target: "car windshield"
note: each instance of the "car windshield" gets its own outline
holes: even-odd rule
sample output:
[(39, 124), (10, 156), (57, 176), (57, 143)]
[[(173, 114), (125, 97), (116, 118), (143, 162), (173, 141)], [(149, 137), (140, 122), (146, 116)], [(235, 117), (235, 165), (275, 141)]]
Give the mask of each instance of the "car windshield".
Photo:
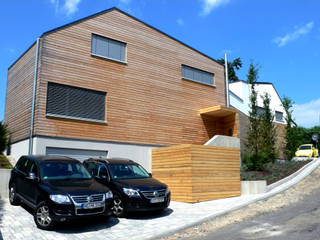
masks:
[(306, 145), (304, 146), (300, 146), (299, 150), (310, 150), (311, 148), (311, 146), (310, 145)]
[(45, 162), (40, 163), (40, 168), (41, 178), (44, 180), (52, 180), (71, 179), (90, 179), (92, 178), (88, 171), (79, 163), (73, 162), (50, 161), (49, 161)]
[(110, 166), (109, 164), (111, 175), (114, 179), (128, 179), (145, 178), (149, 178), (150, 176), (146, 170), (141, 166), (140, 165), (128, 164), (111, 164)]

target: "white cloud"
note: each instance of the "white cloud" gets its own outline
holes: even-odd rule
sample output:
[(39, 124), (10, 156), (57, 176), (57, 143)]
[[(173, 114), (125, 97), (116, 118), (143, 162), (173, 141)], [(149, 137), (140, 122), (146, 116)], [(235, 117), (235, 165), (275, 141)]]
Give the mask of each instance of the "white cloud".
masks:
[(211, 11), (215, 8), (220, 6), (221, 5), (229, 3), (230, 0), (201, 0), (203, 3), (201, 15), (205, 16), (211, 13)]
[(60, 6), (60, 1), (58, 0), (50, 0), (50, 3), (54, 5), (56, 14), (60, 13), (67, 14), (65, 15), (69, 16), (73, 14), (78, 11), (78, 6), (81, 1), (82, 0), (64, 0), (64, 2), (63, 6)]
[(277, 37), (272, 41), (275, 43), (280, 47), (285, 46), (288, 42), (293, 41), (304, 35), (308, 34), (312, 29), (314, 25), (314, 22), (312, 21), (303, 26), (298, 28), (293, 32), (289, 33), (282, 37)]
[(183, 19), (179, 18), (178, 20), (177, 18), (177, 24), (181, 26), (185, 24), (184, 23)]
[(299, 126), (308, 127), (312, 127), (316, 125), (319, 125), (320, 111), (320, 97), (319, 99), (310, 101), (310, 102), (302, 104), (295, 104), (293, 107), (293, 115), (295, 119), (295, 121)]
[(69, 16), (76, 12), (77, 10), (78, 12), (78, 4), (79, 4), (81, 0), (66, 0), (64, 6), (63, 5), (63, 9), (66, 13), (68, 17)]

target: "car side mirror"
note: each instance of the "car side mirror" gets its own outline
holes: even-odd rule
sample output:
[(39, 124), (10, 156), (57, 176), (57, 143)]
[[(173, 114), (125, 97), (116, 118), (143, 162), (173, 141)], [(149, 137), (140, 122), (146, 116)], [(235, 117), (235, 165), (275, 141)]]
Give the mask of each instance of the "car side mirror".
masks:
[(149, 173), (149, 176), (152, 177), (152, 173)]
[(30, 172), (27, 177), (27, 179), (34, 180), (38, 180), (38, 179), (35, 174), (36, 173)]

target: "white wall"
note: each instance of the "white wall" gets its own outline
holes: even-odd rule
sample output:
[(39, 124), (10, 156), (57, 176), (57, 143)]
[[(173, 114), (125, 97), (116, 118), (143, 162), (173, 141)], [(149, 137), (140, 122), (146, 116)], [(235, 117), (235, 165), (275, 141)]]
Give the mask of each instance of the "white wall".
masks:
[(231, 91), (229, 95), (230, 99), (230, 105), (234, 107), (242, 112), (247, 115), (249, 114), (249, 95), (250, 97), (249, 85), (241, 81), (237, 82), (229, 84), (229, 88)]
[[(230, 89), (232, 93), (230, 93), (230, 102), (231, 106), (232, 106), (244, 113), (244, 114), (249, 115), (250, 106), (249, 108), (251, 90), (251, 86), (245, 82), (241, 81), (237, 81), (239, 82), (231, 83), (229, 85), (229, 89)], [(257, 103), (258, 107), (263, 107), (263, 102), (261, 96), (262, 95), (266, 93), (268, 93), (271, 97), (270, 107), (273, 112), (274, 115), (276, 110), (277, 111), (284, 113), (283, 114), (284, 119), (286, 115), (280, 99), (273, 85), (271, 84), (265, 83), (261, 84), (257, 83), (256, 86), (256, 90), (258, 94)]]
[(91, 150), (108, 151), (108, 158), (118, 157), (123, 158), (128, 158), (142, 165), (146, 170), (151, 172), (152, 168), (151, 154), (151, 150), (156, 147), (150, 146), (138, 145), (122, 143), (117, 143), (85, 141), (73, 140), (54, 138), (36, 137), (34, 140), (34, 154), (45, 155), (46, 153), (46, 147), (66, 148)]
[(28, 155), (29, 144), (29, 140), (25, 140), (17, 143), (12, 144), (11, 147), (11, 156), (10, 154), (9, 159), (11, 163), (14, 166), (18, 159), (23, 155)]

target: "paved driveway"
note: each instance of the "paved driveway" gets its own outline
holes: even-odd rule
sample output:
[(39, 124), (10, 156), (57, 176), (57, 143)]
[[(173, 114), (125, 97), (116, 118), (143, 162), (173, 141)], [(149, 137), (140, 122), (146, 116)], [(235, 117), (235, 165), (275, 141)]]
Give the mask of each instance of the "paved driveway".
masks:
[(0, 225), (0, 229), (4, 240), (18, 239), (31, 240), (35, 239), (39, 240), (44, 239), (60, 240), (89, 239), (142, 239), (158, 238), (164, 234), (171, 234), (180, 229), (189, 227), (198, 222), (215, 214), (219, 214), (240, 204), (246, 204), (247, 200), (251, 200), (255, 197), (246, 196), (248, 197), (238, 197), (211, 201), (194, 204), (175, 202), (171, 202), (170, 207), (161, 215), (139, 214), (132, 215), (127, 218), (93, 219), (60, 225), (55, 231), (44, 231), (37, 228), (34, 222), (31, 213), (31, 209), (25, 206), (12, 206), (5, 200), (3, 209), (1, 210), (2, 218)]
[(30, 209), (17, 206), (12, 206), (5, 200), (3, 204), (3, 208), (0, 207), (0, 231), (4, 240), (10, 240), (21, 239), (28, 240), (35, 239), (39, 240), (44, 239), (61, 240), (86, 239), (133, 239), (157, 239), (165, 235), (169, 235), (231, 211), (247, 205), (258, 200), (265, 199), (285, 190), (300, 181), (320, 165), (320, 161), (316, 160), (306, 166), (304, 170), (295, 177), (272, 189), (265, 194), (249, 195), (245, 195), (238, 197), (222, 199), (192, 204), (177, 202), (171, 202), (170, 207), (167, 211), (160, 215), (134, 215), (128, 218), (112, 218), (108, 220), (99, 219), (76, 222), (70, 225), (64, 224), (54, 231), (44, 231), (37, 228), (33, 220), (33, 216), (29, 213)]

